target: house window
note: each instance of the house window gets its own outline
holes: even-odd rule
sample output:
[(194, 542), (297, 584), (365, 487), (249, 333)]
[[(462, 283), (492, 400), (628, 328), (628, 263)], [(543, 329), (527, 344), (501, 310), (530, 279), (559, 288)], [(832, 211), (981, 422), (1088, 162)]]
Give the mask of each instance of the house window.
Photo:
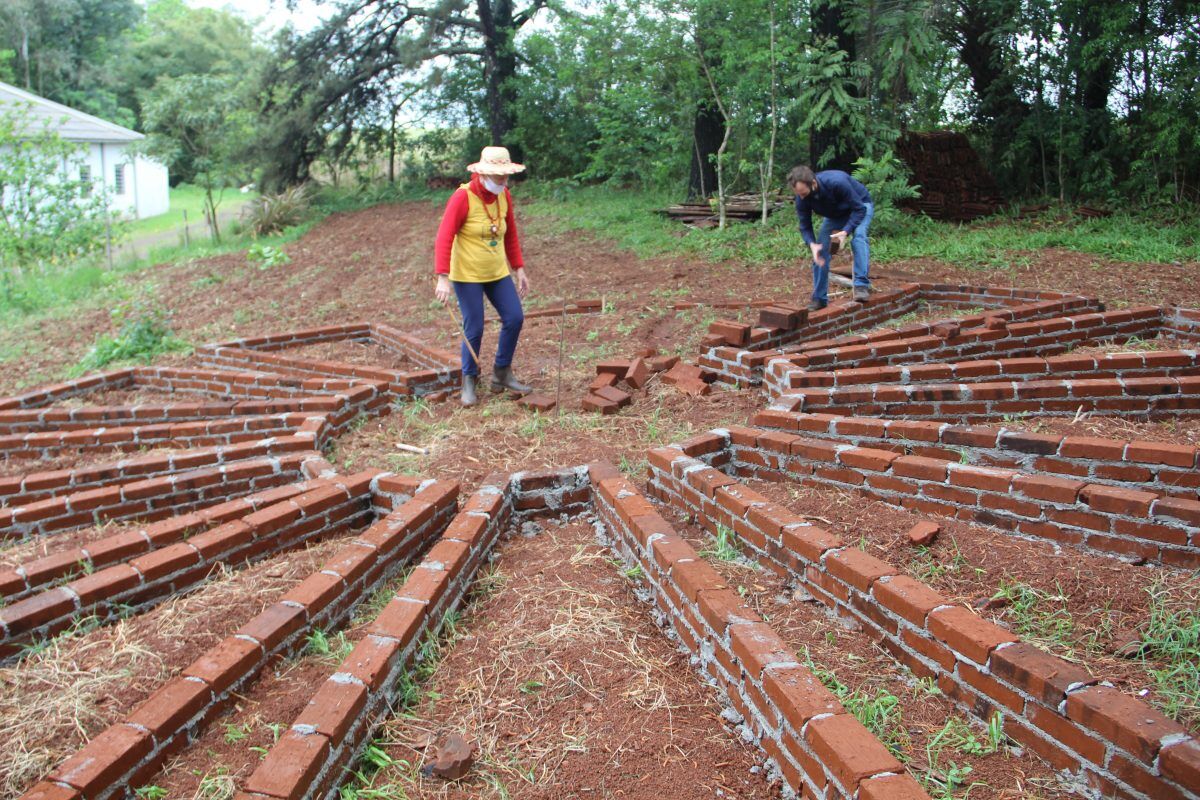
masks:
[(116, 195), (125, 195), (125, 164), (119, 164), (115, 166), (114, 179), (114, 191)]
[(90, 196), (92, 192), (92, 178), (90, 165), (85, 164), (80, 166), (79, 175), (79, 179), (81, 183), (81, 192), (84, 197)]

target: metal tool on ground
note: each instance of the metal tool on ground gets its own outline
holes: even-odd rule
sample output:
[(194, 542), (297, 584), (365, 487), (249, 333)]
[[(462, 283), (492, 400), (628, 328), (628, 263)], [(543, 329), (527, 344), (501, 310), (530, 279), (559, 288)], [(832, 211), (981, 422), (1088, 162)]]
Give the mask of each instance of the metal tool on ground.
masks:
[(561, 300), (560, 329), (560, 337), (556, 380), (557, 382), (555, 400), (556, 417), (561, 418), (561, 404), (562, 370), (565, 336), (566, 300), (565, 296)]

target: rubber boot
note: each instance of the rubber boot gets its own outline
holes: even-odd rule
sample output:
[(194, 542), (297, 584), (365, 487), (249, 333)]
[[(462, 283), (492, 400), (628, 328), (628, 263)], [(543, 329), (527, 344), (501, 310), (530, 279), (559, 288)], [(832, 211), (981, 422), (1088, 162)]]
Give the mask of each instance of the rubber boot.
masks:
[(468, 407), (476, 405), (478, 401), (476, 390), (476, 376), (472, 375), (463, 374), (461, 388), (461, 404)]
[(497, 392), (507, 390), (519, 394), (526, 394), (532, 391), (532, 387), (528, 385), (520, 383), (513, 374), (511, 366), (505, 367), (495, 367), (491, 384), (492, 391)]

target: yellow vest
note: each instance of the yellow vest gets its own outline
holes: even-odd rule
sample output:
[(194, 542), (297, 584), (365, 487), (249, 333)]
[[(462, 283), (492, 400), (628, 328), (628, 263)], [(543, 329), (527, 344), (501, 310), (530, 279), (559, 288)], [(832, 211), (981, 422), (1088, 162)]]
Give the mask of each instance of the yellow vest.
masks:
[[(508, 276), (510, 271), (504, 244), (508, 206), (505, 194), (499, 195), (495, 203), (487, 207), (480, 197), (468, 189), (468, 183), (460, 187), (465, 191), (468, 199), (468, 211), (466, 219), (453, 240), (450, 262), (450, 280), (457, 282), (481, 283), (495, 281)], [(495, 232), (491, 231), (493, 224), (498, 228)]]

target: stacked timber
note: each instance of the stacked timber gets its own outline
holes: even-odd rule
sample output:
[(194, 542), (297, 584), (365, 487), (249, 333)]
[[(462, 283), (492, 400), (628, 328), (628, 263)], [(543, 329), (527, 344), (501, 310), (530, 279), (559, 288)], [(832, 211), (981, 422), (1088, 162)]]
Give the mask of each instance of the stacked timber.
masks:
[[(671, 218), (700, 227), (711, 227), (719, 222), (719, 211), (715, 199), (710, 201), (686, 203), (671, 206), (656, 212)], [(756, 221), (761, 219), (762, 207), (761, 195), (754, 193), (733, 194), (727, 198), (725, 211), (727, 220), (746, 221)], [(790, 201), (779, 195), (770, 195), (767, 202), (767, 211), (768, 215), (783, 207), (790, 205)]]
[(967, 221), (995, 213), (1002, 202), (994, 180), (964, 134), (948, 131), (908, 132), (897, 141), (897, 154), (911, 171), (913, 184), (919, 186), (920, 196), (916, 199), (900, 203), (902, 207), (923, 213), (936, 219), (951, 221)]

